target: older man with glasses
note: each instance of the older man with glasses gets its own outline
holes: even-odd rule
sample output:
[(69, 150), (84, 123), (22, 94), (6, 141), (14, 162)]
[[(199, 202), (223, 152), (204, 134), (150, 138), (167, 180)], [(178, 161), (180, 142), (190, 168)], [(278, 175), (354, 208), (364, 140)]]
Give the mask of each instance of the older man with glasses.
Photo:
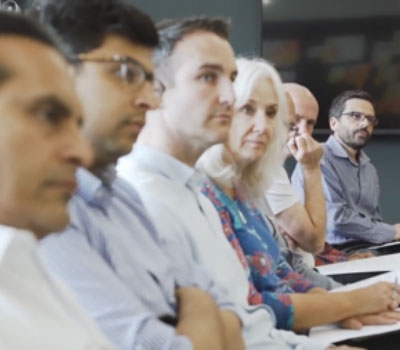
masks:
[[(367, 92), (359, 90), (349, 90), (342, 93), (333, 100), (329, 113), (330, 127), (333, 133), (325, 144), (325, 150), (321, 165), (324, 181), (324, 189), (327, 206), (327, 241), (336, 248), (348, 252), (365, 248), (378, 244), (400, 239), (400, 224), (397, 223), (393, 225), (383, 222), (379, 207), (379, 184), (377, 171), (363, 150), (378, 123), (378, 119), (375, 114), (373, 99)], [(301, 169), (297, 166), (292, 176), (293, 185), (298, 189), (300, 194), (304, 193), (304, 181)]]

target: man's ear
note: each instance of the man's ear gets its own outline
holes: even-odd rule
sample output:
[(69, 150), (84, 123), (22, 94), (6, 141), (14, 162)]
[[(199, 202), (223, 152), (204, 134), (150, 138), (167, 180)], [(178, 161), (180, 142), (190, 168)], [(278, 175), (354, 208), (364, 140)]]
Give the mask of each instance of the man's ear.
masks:
[(330, 129), (334, 132), (335, 131), (336, 131), (338, 123), (339, 123), (339, 120), (338, 119), (334, 117), (330, 117), (329, 120)]

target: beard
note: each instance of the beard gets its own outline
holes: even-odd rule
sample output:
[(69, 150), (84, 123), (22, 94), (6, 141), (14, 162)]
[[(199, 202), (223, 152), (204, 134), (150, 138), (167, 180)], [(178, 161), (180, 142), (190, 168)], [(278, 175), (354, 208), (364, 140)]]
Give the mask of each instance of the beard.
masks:
[[(345, 129), (338, 133), (338, 135), (342, 142), (349, 147), (357, 151), (363, 149), (368, 142), (371, 137), (371, 135), (366, 128), (358, 128), (360, 129), (353, 130)], [(365, 136), (361, 136), (358, 134), (362, 132), (366, 133), (365, 134)]]

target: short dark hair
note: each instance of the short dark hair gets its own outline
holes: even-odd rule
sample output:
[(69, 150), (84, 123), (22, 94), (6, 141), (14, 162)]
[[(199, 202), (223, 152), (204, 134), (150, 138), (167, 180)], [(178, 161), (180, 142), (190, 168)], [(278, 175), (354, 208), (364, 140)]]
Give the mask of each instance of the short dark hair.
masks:
[(34, 0), (29, 11), (32, 15), (36, 17), (43, 23), (49, 26), (55, 30), (72, 52), (72, 54), (76, 55), (90, 51), (100, 46), (104, 41), (108, 34), (117, 34), (135, 43), (154, 48), (158, 43), (158, 35), (155, 25), (149, 16), (137, 9), (125, 0)]
[[(22, 15), (14, 13), (0, 11), (0, 38), (3, 36), (17, 36), (27, 38), (41, 43), (55, 49), (64, 56), (64, 53), (61, 48), (57, 39), (38, 23), (32, 19)], [(0, 83), (2, 83), (10, 77), (11, 73), (6, 67), (6, 62), (3, 62), (0, 67)]]
[(187, 35), (199, 31), (210, 32), (226, 40), (229, 40), (229, 21), (219, 17), (212, 17), (196, 16), (180, 19), (170, 19), (159, 22), (157, 26), (159, 37), (159, 43), (153, 54), (153, 58), (155, 69), (159, 71), (158, 73), (162, 75), (161, 67), (165, 66), (169, 58), (172, 54), (177, 43)]
[(333, 117), (334, 118), (339, 119), (344, 111), (345, 105), (346, 102), (351, 99), (361, 99), (370, 102), (375, 109), (375, 104), (373, 99), (371, 95), (367, 92), (363, 90), (346, 90), (334, 98), (334, 99), (329, 110), (329, 118)]

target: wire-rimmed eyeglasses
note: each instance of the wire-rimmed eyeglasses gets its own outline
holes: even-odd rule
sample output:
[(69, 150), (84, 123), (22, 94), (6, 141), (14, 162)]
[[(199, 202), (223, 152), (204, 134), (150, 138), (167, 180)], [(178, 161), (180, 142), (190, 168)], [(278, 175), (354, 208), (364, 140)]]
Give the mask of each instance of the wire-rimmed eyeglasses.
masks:
[(137, 90), (147, 81), (153, 84), (154, 78), (153, 74), (146, 70), (141, 63), (129, 56), (125, 56), (116, 54), (115, 55), (98, 57), (86, 54), (81, 54), (72, 59), (73, 62), (91, 62), (105, 64), (107, 73), (120, 80), (125, 85)]

